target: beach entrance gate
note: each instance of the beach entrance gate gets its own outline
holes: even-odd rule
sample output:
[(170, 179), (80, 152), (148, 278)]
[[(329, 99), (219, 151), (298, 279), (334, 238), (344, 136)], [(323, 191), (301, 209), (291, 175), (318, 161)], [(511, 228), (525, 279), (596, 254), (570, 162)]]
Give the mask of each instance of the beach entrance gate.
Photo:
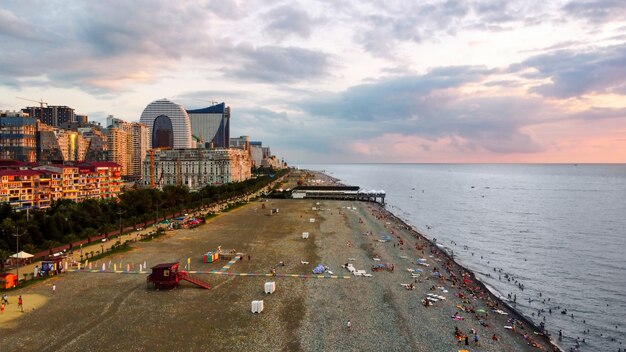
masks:
[(184, 280), (202, 288), (209, 289), (212, 287), (206, 282), (192, 277), (185, 271), (179, 271), (179, 262), (173, 263), (165, 263), (159, 264), (151, 268), (152, 272), (147, 278), (147, 287), (151, 283), (153, 284), (155, 289), (169, 289), (178, 287), (180, 281)]

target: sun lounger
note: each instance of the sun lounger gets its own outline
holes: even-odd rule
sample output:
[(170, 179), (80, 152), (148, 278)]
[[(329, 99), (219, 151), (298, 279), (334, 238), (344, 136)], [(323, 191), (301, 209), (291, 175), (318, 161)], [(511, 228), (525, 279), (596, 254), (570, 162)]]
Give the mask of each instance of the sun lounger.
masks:
[(301, 264), (306, 265), (310, 264), (309, 263), (308, 261), (301, 261)]
[(373, 258), (374, 261), (379, 262), (382, 260), (379, 258)]
[(403, 259), (407, 259), (408, 257), (405, 255), (401, 255), (403, 256), (399, 256), (399, 258)]
[(368, 277), (373, 277), (373, 275), (368, 273), (366, 273), (361, 276)]

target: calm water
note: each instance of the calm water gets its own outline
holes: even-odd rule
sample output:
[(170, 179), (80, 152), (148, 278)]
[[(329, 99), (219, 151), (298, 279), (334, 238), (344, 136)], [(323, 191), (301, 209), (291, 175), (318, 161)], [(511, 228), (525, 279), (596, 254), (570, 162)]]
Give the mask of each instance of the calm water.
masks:
[[(545, 321), (546, 327), (556, 337), (560, 328), (564, 335), (561, 346), (567, 349), (574, 346), (576, 337), (580, 337), (580, 351), (617, 351), (626, 347), (626, 165), (475, 165), (453, 164), (372, 164), (322, 165), (299, 165), (307, 169), (322, 170), (348, 184), (361, 186), (363, 190), (386, 190), (388, 209), (414, 226), (423, 233), (453, 250), (457, 260), (472, 270), (498, 294), (505, 298), (517, 296), (516, 308), (536, 322)], [(545, 313), (537, 314), (542, 308)], [(560, 313), (566, 309), (567, 315)]]

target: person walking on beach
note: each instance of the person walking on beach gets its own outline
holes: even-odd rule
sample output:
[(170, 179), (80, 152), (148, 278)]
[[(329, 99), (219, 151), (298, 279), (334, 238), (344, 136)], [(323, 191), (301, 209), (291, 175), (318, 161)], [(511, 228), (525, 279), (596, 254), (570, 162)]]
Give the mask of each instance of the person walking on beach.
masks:
[(494, 335), (493, 333), (492, 340), (494, 343), (498, 341), (498, 338), (495, 333)]
[(18, 309), (20, 309), (22, 313), (23, 311), (23, 300), (21, 294), (18, 299)]
[(56, 284), (53, 284), (52, 287), (52, 293), (55, 294), (56, 290)]
[(2, 302), (0, 305), (0, 314), (3, 314), (5, 309), (5, 304)]
[(352, 324), (350, 319), (349, 321), (348, 319), (347, 324), (348, 331), (351, 331), (352, 327)]

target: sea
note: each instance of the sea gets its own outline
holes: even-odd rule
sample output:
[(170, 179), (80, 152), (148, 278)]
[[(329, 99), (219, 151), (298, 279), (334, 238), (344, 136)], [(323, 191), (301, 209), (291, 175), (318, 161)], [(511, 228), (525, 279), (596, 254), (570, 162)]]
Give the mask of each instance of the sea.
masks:
[(492, 291), (538, 325), (543, 322), (557, 344), (567, 351), (626, 351), (626, 164), (314, 164), (297, 166), (304, 169), (322, 171), (346, 184), (360, 186), (363, 191), (386, 191), (386, 208), (430, 239), (435, 239), (454, 255), (455, 260), (474, 272)]

